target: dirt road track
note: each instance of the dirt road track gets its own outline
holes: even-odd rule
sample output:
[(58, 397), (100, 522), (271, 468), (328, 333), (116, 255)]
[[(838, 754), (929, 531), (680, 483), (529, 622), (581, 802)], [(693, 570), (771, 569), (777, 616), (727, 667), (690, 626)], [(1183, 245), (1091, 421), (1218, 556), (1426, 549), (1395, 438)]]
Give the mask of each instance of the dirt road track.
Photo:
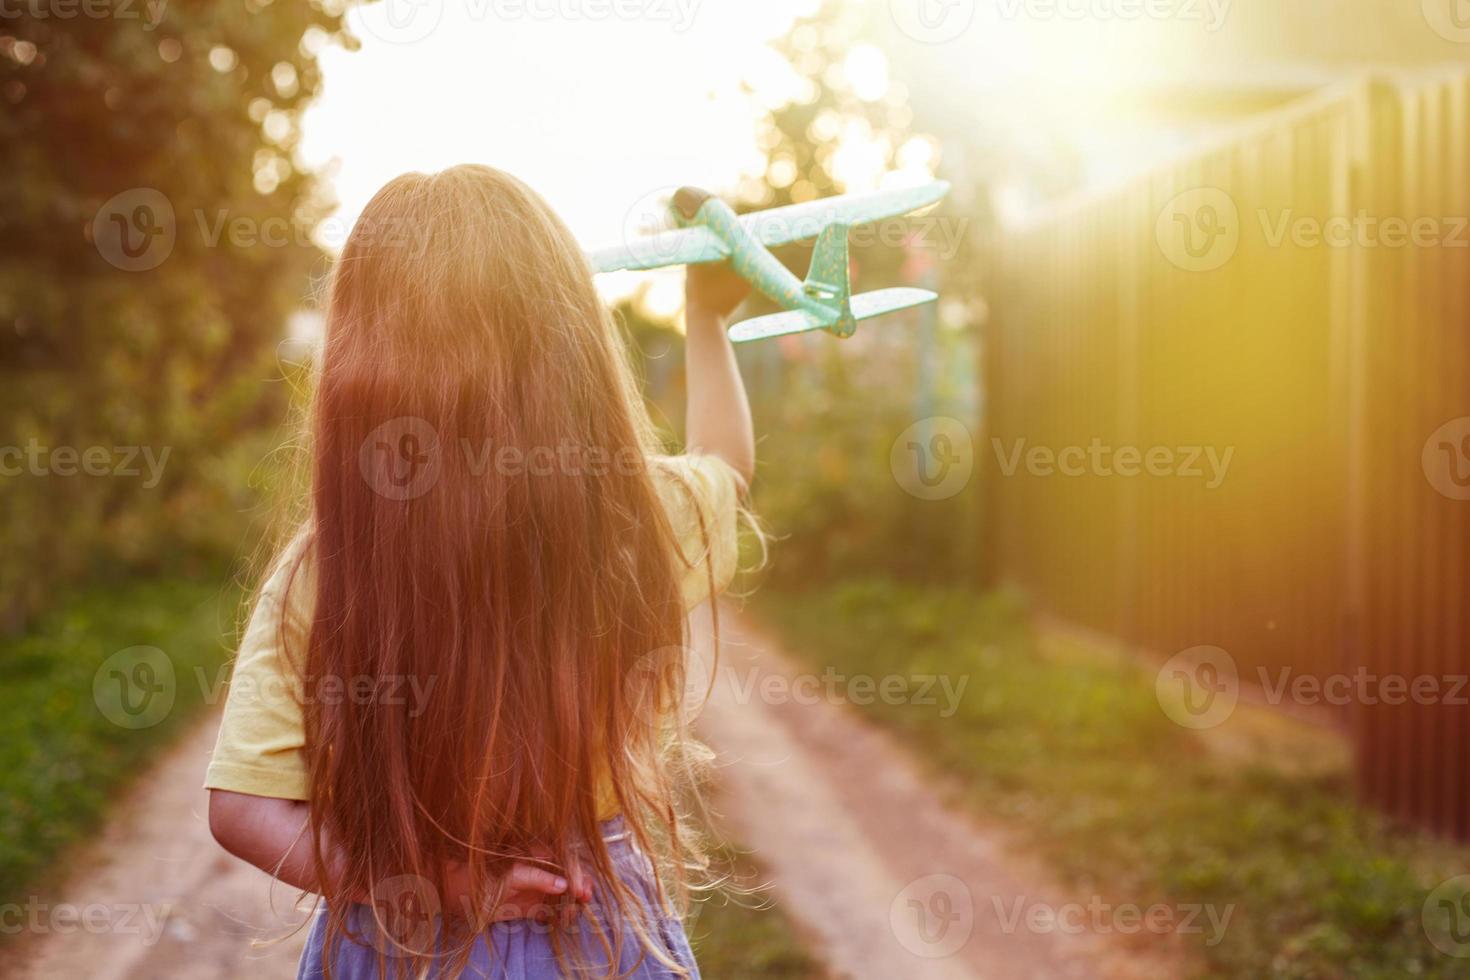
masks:
[[(213, 747), (218, 718), (211, 716), (168, 752), (114, 809), (115, 817), (98, 840), (73, 857), (73, 876), (53, 894), (36, 896), (53, 909), (58, 905), (106, 908), (117, 928), (101, 931), (47, 929), (22, 939), (14, 975), (35, 980), (262, 980), (294, 976), (304, 932), (288, 935), (303, 916), (292, 911), (294, 891), (278, 884), (272, 891), (265, 875), (226, 854), (214, 843), (207, 826), (203, 773)], [(288, 937), (275, 945), (254, 949), (252, 941)]]
[(1089, 901), (1059, 888), (1038, 865), (1009, 851), (1004, 836), (950, 809), (910, 755), (845, 705), (809, 697), (749, 697), (767, 682), (775, 692), (814, 690), (788, 686), (800, 671), (743, 617), (725, 615), (718, 681), (699, 728), (721, 757), (724, 809), (734, 837), (748, 844), (768, 871), (778, 904), (817, 938), (820, 952), (838, 975), (856, 980), (1133, 980), (1159, 980), (1183, 975), (1177, 954), (1091, 933), (1037, 932), (1013, 925), (1015, 909)]
[[(701, 732), (720, 753), (724, 788), (720, 799), (735, 838), (752, 849), (769, 874), (775, 902), (800, 922), (836, 975), (861, 980), (1152, 980), (1180, 976), (1177, 958), (1111, 937), (1006, 929), (996, 909), (1087, 900), (1058, 889), (1036, 865), (1009, 852), (1003, 836), (949, 809), (906, 752), (843, 705), (750, 697), (764, 677), (791, 679), (796, 668), (738, 614), (721, 617), (726, 634), (715, 693), (700, 722)], [(209, 836), (200, 779), (213, 744), (216, 719), (210, 718), (185, 737), (130, 792), (100, 839), (71, 860), (72, 875), (40, 904), (104, 907), (118, 928), (35, 931), (16, 942), (6, 972), (30, 980), (240, 980), (291, 977), (303, 940), (292, 892), (221, 852)], [(137, 907), (149, 910), (162, 927), (151, 927)]]

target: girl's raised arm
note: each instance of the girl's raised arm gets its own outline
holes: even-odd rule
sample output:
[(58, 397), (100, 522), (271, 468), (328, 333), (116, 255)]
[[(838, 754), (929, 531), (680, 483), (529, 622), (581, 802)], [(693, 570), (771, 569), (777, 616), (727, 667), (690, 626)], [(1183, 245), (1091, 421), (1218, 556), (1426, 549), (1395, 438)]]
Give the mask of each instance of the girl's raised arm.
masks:
[(727, 317), (748, 292), (749, 286), (723, 263), (689, 266), (686, 281), (686, 361), (687, 393), (686, 438), (688, 452), (718, 455), (748, 484), (754, 474), (755, 445), (750, 409), (732, 345), (725, 332)]

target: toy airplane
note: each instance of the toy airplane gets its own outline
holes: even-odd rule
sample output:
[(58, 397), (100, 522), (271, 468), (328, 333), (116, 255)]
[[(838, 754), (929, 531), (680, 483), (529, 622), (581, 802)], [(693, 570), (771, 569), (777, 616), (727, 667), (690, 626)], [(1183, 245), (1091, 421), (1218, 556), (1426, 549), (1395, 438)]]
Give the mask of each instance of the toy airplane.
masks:
[[(855, 331), (857, 322), (936, 300), (938, 295), (928, 290), (902, 287), (851, 295), (848, 255), (849, 226), (907, 214), (937, 202), (949, 191), (948, 182), (936, 181), (920, 187), (836, 197), (739, 216), (721, 200), (695, 187), (677, 190), (669, 206), (678, 228), (588, 254), (596, 272), (636, 270), (728, 260), (736, 272), (766, 296), (783, 307), (785, 311), (739, 322), (728, 331), (732, 341), (744, 342), (821, 329), (846, 338)], [(813, 237), (817, 239), (807, 278), (803, 283), (772, 255), (769, 248)]]

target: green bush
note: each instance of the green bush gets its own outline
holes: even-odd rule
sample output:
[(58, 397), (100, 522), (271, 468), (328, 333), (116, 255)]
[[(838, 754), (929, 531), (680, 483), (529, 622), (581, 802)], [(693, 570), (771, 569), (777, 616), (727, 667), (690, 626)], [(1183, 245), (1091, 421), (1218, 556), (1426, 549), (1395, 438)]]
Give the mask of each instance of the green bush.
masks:
[(980, 547), (975, 479), (953, 496), (937, 500), (920, 499), (905, 490), (894, 471), (895, 443), (920, 419), (941, 416), (956, 417), (974, 432), (962, 389), (964, 372), (953, 382), (922, 380), (917, 361), (925, 345), (935, 343), (935, 356), (959, 365), (973, 357), (963, 335), (941, 332), (936, 341), (926, 341), (913, 321), (895, 317), (893, 322), (869, 326), (874, 335), (841, 342), (821, 333), (788, 345), (748, 351), (746, 364), (759, 442), (757, 483), (754, 498), (759, 514), (777, 540), (769, 570), (773, 588), (868, 574), (885, 574), (911, 581), (964, 581), (976, 574)]
[[(14, 899), (70, 845), (99, 823), (113, 795), (150, 761), (153, 752), (186, 726), (204, 704), (223, 695), (224, 666), (230, 654), (239, 598), (237, 592), (201, 582), (165, 579), (95, 589), (77, 595), (41, 616), (27, 634), (0, 641), (0, 904)], [(156, 690), (157, 702), (145, 701), (138, 690), (125, 691), (137, 713), (120, 710), (115, 671), (127, 681), (142, 679)], [(168, 667), (160, 671), (159, 655), (146, 648), (162, 651)]]

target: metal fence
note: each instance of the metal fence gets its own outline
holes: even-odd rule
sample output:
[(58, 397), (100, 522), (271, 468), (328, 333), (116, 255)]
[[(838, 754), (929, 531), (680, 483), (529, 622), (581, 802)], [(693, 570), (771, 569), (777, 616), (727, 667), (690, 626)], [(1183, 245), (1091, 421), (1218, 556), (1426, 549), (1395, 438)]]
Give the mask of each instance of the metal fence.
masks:
[[(1456, 690), (1456, 676), (1470, 673), (1465, 629), (1470, 527), (1470, 447), (1470, 387), (1470, 233), (1456, 217), (1470, 214), (1470, 82), (1369, 80), (1322, 92), (1113, 190), (1062, 207), (1004, 238), (992, 256), (991, 319), (985, 336), (987, 545), (997, 573), (1027, 588), (1048, 611), (1165, 655), (1207, 644), (1228, 651), (1244, 684), (1275, 691), (1283, 678), (1335, 682), (1310, 697), (1277, 696), (1285, 708), (1313, 700), (1355, 731), (1363, 794), (1387, 810), (1444, 832), (1470, 837), (1470, 690)], [(1420, 685), (1399, 699), (1399, 680)]]

